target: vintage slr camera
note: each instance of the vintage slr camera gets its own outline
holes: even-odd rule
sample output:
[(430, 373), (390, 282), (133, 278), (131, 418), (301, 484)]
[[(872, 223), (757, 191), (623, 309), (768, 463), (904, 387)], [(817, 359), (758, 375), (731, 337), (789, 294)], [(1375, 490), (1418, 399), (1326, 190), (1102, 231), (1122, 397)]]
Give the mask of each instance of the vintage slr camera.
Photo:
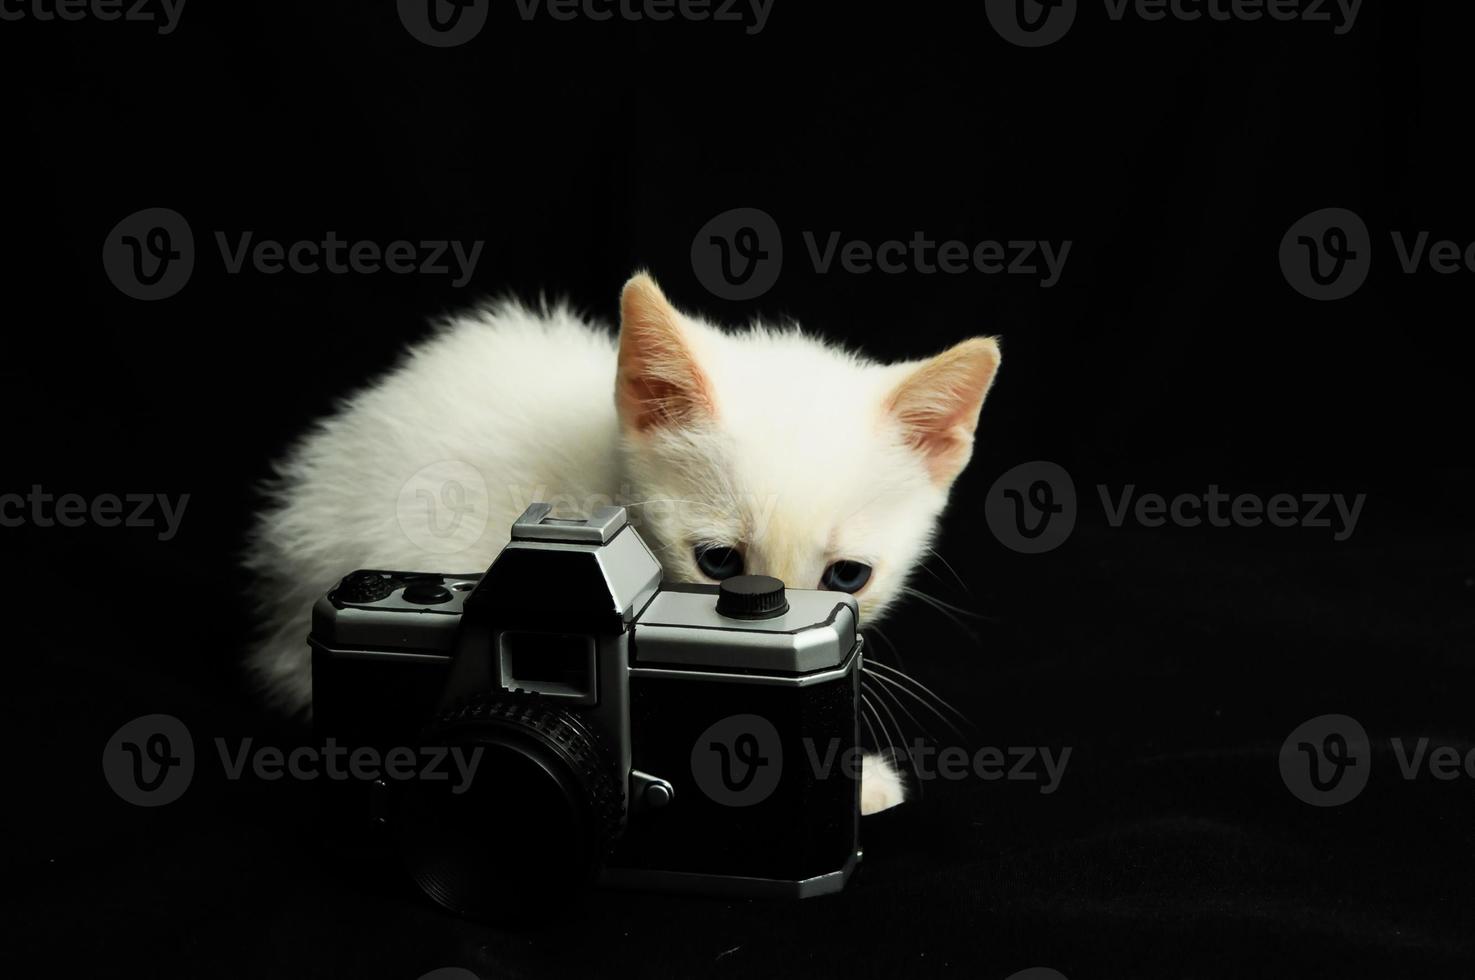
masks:
[(450, 753), (477, 760), (473, 779), (390, 778), (336, 781), (330, 791), (334, 836), (359, 825), (397, 853), (420, 888), (438, 903), (463, 915), (495, 915), (532, 895), (593, 880), (605, 885), (739, 896), (809, 897), (842, 889), (859, 857), (858, 702), (862, 642), (854, 597), (833, 591), (788, 590), (774, 577), (738, 576), (717, 585), (662, 585), (660, 566), (619, 507), (599, 508), (586, 520), (554, 519), (547, 504), (533, 504), (514, 525), (509, 543), (484, 574), (434, 574), (363, 570), (348, 575), (315, 606), (311, 638), (316, 734), (351, 755), (356, 748), (423, 760)]

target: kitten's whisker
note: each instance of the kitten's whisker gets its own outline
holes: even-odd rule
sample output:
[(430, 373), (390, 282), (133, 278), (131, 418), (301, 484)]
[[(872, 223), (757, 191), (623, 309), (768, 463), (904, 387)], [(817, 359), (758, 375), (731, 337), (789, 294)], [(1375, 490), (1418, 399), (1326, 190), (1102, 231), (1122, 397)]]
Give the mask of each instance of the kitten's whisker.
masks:
[(869, 699), (864, 692), (861, 696), (864, 702), (870, 705), (874, 717), (883, 737), (886, 741), (890, 757), (893, 761), (898, 750), (895, 740), (892, 737), (892, 733), (880, 711), (876, 711), (876, 703)]
[(943, 564), (954, 577), (964, 592), (971, 596), (971, 592), (966, 583), (949, 562), (934, 548), (929, 546), (925, 549)]
[(900, 591), (904, 594), (914, 596), (935, 609), (942, 615), (953, 623), (970, 641), (977, 643), (979, 638), (976, 632), (967, 624), (951, 611), (951, 607), (929, 595), (912, 588), (903, 586)]
[(862, 692), (861, 699), (863, 704), (870, 708), (882, 733), (886, 740), (887, 748), (886, 752), (877, 751), (883, 758), (889, 758), (894, 763), (896, 751), (895, 744), (892, 740), (884, 721), (876, 711), (871, 701)]
[(947, 581), (924, 562), (920, 562), (915, 566), (919, 570), (925, 572), (930, 575), (941, 584), (948, 585)]
[[(904, 737), (904, 733), (887, 703), (878, 690), (862, 681), (861, 685), (862, 691), (875, 695), (876, 701), (889, 718), (900, 736)], [(919, 796), (924, 793), (921, 775), (914, 755), (909, 746), (906, 745), (903, 737), (903, 746), (902, 750), (912, 771), (914, 779), (916, 783)]]
[(891, 675), (897, 680), (908, 683), (932, 699), (940, 706), (945, 708), (954, 714), (958, 719), (973, 727), (973, 723), (968, 715), (933, 691), (915, 677), (889, 664), (879, 661), (867, 666), (874, 666)]
[(930, 741), (936, 742), (936, 738), (930, 727), (924, 724), (917, 719), (894, 692), (884, 686), (880, 686), (874, 690), (879, 700), (890, 699), (890, 703), (906, 716), (911, 723), (920, 731), (921, 735)]
[[(967, 744), (974, 739), (943, 712), (943, 707), (952, 707), (946, 703), (940, 706), (897, 680), (882, 673), (867, 670), (868, 675), (877, 682), (882, 683), (895, 694), (905, 695), (924, 707), (951, 732)], [(964, 726), (976, 735), (979, 728), (960, 712), (957, 716)], [(957, 713), (956, 707), (952, 710)]]
[(891, 652), (892, 657), (896, 660), (898, 666), (904, 667), (904, 662), (894, 641), (876, 624), (870, 623), (865, 626), (862, 630), (867, 630), (874, 631), (877, 637), (885, 641)]
[(868, 714), (869, 703), (862, 697), (862, 702), (860, 716), (865, 725), (873, 744), (878, 752), (880, 751), (880, 744)]
[(968, 735), (934, 705), (916, 692), (879, 673), (870, 673), (871, 677), (881, 683), (886, 685), (897, 693), (905, 695), (927, 709), (963, 743), (967, 745), (971, 741)]
[(937, 608), (949, 611), (975, 619), (984, 620), (990, 618), (982, 614), (954, 605), (920, 590), (904, 586), (901, 590), (907, 594), (912, 595), (934, 604)]

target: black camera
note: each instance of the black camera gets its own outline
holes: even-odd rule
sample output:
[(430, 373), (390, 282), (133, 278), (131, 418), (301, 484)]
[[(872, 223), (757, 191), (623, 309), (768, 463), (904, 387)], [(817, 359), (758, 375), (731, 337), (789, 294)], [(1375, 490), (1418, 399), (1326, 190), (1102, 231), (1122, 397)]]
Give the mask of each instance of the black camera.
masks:
[(842, 889), (859, 857), (859, 680), (862, 655), (857, 603), (848, 593), (787, 589), (775, 578), (742, 575), (715, 585), (662, 585), (660, 566), (619, 507), (600, 508), (584, 521), (553, 518), (547, 504), (534, 504), (514, 523), (510, 541), (484, 574), (435, 574), (363, 570), (348, 575), (315, 606), (311, 638), (316, 734), (346, 752), (403, 761), (456, 757), (462, 779), (428, 777), (422, 764), (412, 776), (340, 781), (332, 787), (334, 819), (370, 829), (397, 852), (420, 889), (443, 906), (466, 915), (492, 914), (522, 896), (592, 881), (605, 885), (739, 896), (806, 897)]

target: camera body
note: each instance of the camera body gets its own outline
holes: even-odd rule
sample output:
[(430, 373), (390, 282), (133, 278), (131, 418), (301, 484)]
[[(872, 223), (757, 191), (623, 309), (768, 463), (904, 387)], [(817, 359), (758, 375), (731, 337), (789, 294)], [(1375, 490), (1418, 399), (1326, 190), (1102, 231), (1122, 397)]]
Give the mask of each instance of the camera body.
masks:
[(468, 787), (420, 779), (351, 781), (332, 786), (334, 821), (364, 827), (393, 845), (422, 891), (463, 915), (491, 914), (511, 894), (564, 887), (592, 879), (609, 886), (757, 897), (806, 897), (843, 888), (858, 859), (859, 787), (858, 757), (861, 648), (857, 602), (844, 592), (785, 589), (777, 579), (743, 575), (716, 585), (662, 585), (660, 566), (619, 507), (598, 508), (586, 521), (553, 518), (548, 504), (533, 504), (514, 525), (509, 542), (483, 575), (358, 571), (347, 576), (314, 606), (311, 643), (316, 734), (347, 751), (455, 753), (478, 762)]

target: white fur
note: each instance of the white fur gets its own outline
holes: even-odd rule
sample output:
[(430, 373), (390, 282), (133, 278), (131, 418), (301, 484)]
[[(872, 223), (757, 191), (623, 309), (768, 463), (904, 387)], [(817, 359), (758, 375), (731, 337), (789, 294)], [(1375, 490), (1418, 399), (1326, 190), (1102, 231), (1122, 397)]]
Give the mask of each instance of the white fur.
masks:
[(905, 798), (903, 782), (897, 770), (889, 761), (872, 752), (862, 758), (862, 783), (860, 808), (863, 816), (879, 812), (902, 803)]
[[(636, 432), (622, 422), (614, 396), (618, 351), (615, 335), (561, 307), (536, 311), (505, 301), (450, 321), (393, 369), (314, 426), (279, 465), (246, 559), (259, 578), (267, 635), (248, 663), (275, 704), (294, 713), (311, 710), (310, 658), (306, 643), (312, 602), (347, 572), (359, 567), (454, 572), (483, 570), (506, 542), (509, 526), (530, 502), (546, 499), (575, 514), (608, 502), (624, 504), (672, 580), (702, 581), (691, 551), (696, 542), (741, 544), (749, 572), (775, 575), (793, 587), (816, 588), (826, 564), (842, 558), (873, 565), (872, 580), (859, 596), (864, 622), (875, 618), (891, 603), (928, 545), (951, 482), (938, 483), (887, 400), (919, 364), (881, 366), (787, 328), (727, 333), (679, 313), (680, 334), (701, 371), (716, 414), (713, 423)], [(864, 813), (901, 803), (903, 787), (894, 769), (872, 756), (864, 764)]]

